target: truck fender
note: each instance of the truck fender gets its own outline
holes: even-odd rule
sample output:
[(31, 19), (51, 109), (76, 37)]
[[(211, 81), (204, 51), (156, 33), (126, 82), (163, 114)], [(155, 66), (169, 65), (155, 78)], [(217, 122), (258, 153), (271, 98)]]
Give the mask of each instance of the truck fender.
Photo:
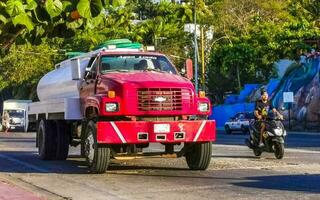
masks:
[(98, 116), (100, 112), (100, 103), (99, 99), (95, 98), (88, 98), (86, 101), (86, 103), (84, 111), (83, 116), (88, 117), (90, 117), (93, 113), (93, 115)]

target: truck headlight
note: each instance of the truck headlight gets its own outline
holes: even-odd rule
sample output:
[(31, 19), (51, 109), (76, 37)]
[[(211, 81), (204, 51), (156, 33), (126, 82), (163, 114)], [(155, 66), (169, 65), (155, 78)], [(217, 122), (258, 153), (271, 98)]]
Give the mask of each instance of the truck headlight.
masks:
[(199, 103), (198, 106), (198, 111), (203, 112), (208, 112), (209, 110), (209, 104), (207, 103)]
[(114, 112), (118, 111), (118, 103), (106, 103), (106, 112)]

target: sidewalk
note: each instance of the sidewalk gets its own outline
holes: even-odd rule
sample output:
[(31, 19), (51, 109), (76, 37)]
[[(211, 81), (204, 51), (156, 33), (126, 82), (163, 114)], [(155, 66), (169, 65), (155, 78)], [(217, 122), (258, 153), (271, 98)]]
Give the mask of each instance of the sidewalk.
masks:
[(43, 200), (43, 199), (30, 192), (8, 182), (2, 179), (0, 179), (0, 200)]

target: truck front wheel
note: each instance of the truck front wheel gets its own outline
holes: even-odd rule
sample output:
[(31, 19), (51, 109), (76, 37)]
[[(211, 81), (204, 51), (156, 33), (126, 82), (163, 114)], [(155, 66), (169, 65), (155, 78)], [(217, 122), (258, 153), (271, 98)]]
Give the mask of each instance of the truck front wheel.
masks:
[(199, 143), (187, 144), (188, 146), (185, 155), (188, 166), (191, 170), (203, 170), (207, 169), (210, 163), (212, 151), (212, 142), (207, 142), (203, 143)]
[(84, 143), (84, 152), (88, 166), (91, 172), (94, 173), (103, 173), (107, 170), (110, 160), (110, 148), (109, 148), (105, 146), (99, 146), (97, 142), (96, 127), (96, 125), (94, 121), (89, 121), (86, 128), (86, 135)]
[(56, 158), (56, 127), (53, 121), (43, 120), (42, 119), (39, 123), (38, 132), (37, 131), (38, 139), (38, 151), (40, 159), (45, 160), (52, 160)]

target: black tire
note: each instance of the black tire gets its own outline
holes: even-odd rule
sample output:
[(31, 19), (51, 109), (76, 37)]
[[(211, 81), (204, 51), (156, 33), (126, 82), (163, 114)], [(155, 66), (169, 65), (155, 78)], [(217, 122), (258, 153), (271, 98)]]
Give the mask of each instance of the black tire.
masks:
[(85, 147), (86, 133), (87, 121), (83, 120), (81, 126), (81, 147), (80, 149), (81, 157), (85, 157)]
[(110, 148), (109, 148), (105, 146), (99, 146), (97, 142), (96, 129), (96, 125), (94, 121), (89, 121), (86, 128), (86, 137), (85, 146), (84, 151), (85, 149), (85, 155), (86, 159), (89, 169), (92, 173), (103, 173), (107, 170), (110, 160)]
[(185, 155), (187, 164), (190, 169), (193, 170), (206, 170), (208, 167), (210, 163), (212, 151), (212, 142), (207, 142), (203, 143), (198, 143), (190, 144), (190, 145), (187, 150)]
[(56, 159), (59, 160), (66, 160), (68, 156), (70, 140), (70, 131), (71, 133), (70, 126), (68, 126), (64, 121), (58, 120), (60, 121), (56, 121), (57, 131), (57, 144)]
[(232, 134), (232, 132), (229, 126), (227, 125), (226, 124), (225, 129), (226, 134)]
[(39, 158), (43, 160), (52, 160), (56, 158), (56, 144), (57, 146), (56, 137), (56, 127), (54, 122), (49, 120), (41, 120), (39, 123), (38, 131), (37, 134), (39, 138), (38, 139), (38, 148)]
[(274, 153), (276, 158), (278, 159), (282, 159), (284, 155), (284, 144), (282, 143), (275, 142), (274, 145)]
[(253, 152), (255, 156), (260, 157), (262, 153), (262, 151), (261, 150), (257, 148), (253, 148)]

